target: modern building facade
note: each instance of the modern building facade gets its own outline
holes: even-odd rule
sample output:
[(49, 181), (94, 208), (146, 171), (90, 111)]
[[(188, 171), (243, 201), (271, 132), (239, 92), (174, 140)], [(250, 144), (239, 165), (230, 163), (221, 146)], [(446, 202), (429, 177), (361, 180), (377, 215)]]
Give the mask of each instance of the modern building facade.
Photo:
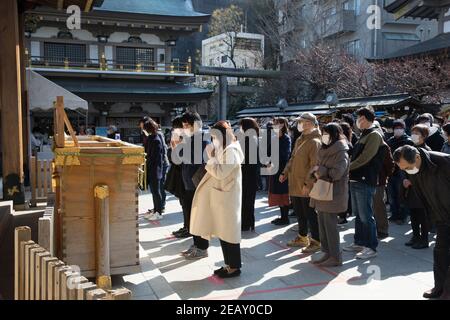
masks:
[(394, 15), (384, 10), (384, 0), (276, 0), (279, 16), (279, 27), (281, 43), (282, 61), (287, 62), (293, 59), (296, 51), (306, 48), (316, 41), (323, 41), (335, 46), (337, 49), (342, 48), (360, 58), (368, 58), (385, 55), (430, 39), (436, 36), (438, 32), (438, 23), (434, 21), (419, 20), (411, 18), (402, 18), (397, 20)]
[[(188, 107), (196, 110), (206, 119), (208, 115), (208, 99), (212, 92), (208, 90), (197, 88), (191, 85), (194, 75), (192, 69), (192, 57), (182, 61), (173, 51), (179, 37), (194, 34), (202, 30), (202, 25), (209, 21), (209, 15), (197, 12), (193, 9), (191, 0), (133, 0), (125, 1), (105, 0), (90, 12), (81, 14), (81, 28), (73, 30), (67, 28), (66, 21), (69, 16), (65, 11), (42, 7), (27, 12), (25, 32), (28, 64), (30, 68), (81, 97), (89, 102), (88, 124), (103, 127), (114, 125), (119, 128), (123, 139), (135, 143), (140, 131), (136, 130), (138, 119), (145, 115), (150, 115), (162, 125), (168, 125), (175, 114)], [(36, 126), (45, 127), (47, 122), (51, 123), (51, 115), (34, 111), (33, 118)], [(82, 115), (71, 114), (74, 124), (85, 124)]]
[[(264, 35), (251, 33), (239, 32), (241, 33), (230, 32), (211, 37), (202, 41), (202, 65), (210, 67), (238, 68), (243, 69), (263, 69), (264, 53)], [(204, 86), (210, 83), (215, 83), (214, 77), (200, 77), (200, 82)], [(229, 78), (228, 83), (232, 85), (237, 85), (237, 78)]]

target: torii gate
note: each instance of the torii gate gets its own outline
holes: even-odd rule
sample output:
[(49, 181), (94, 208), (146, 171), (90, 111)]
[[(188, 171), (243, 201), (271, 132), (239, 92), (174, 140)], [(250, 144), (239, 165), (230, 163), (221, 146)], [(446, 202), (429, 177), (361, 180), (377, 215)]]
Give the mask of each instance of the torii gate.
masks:
[(225, 68), (219, 67), (212, 67), (198, 66), (195, 73), (198, 75), (215, 76), (219, 76), (219, 101), (220, 99), (218, 114), (218, 120), (226, 120), (227, 116), (228, 94), (228, 84), (227, 77), (248, 78), (277, 78), (281, 76), (281, 72), (277, 71), (266, 70), (244, 69)]

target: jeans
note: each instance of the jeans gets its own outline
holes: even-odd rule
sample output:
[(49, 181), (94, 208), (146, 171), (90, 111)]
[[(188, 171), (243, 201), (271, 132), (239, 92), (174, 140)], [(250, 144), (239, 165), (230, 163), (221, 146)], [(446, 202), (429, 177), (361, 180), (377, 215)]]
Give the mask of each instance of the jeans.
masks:
[(164, 185), (165, 185), (166, 177), (169, 166), (168, 165), (164, 165), (163, 168), (162, 177), (160, 187), (161, 201), (161, 205), (162, 209), (165, 209), (166, 201), (166, 193)]
[(376, 223), (374, 218), (373, 201), (376, 188), (373, 186), (358, 182), (351, 182), (350, 186), (352, 201), (352, 206), (353, 212), (356, 216), (354, 241), (356, 245), (367, 247), (375, 251), (378, 245)]
[(154, 178), (150, 178), (149, 181), (150, 188), (152, 195), (153, 200), (154, 208), (156, 212), (161, 213), (162, 211), (162, 206), (161, 187), (161, 180), (159, 179)]

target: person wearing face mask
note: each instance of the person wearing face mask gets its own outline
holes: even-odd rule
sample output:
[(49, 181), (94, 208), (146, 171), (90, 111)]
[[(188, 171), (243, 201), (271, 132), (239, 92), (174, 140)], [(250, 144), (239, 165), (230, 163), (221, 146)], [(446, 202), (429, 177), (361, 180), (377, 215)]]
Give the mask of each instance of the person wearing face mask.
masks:
[(417, 118), (416, 123), (417, 124), (422, 124), (426, 125), (429, 129), (429, 135), (425, 141), (427, 145), (431, 148), (431, 150), (440, 152), (444, 143), (445, 142), (440, 129), (439, 125), (435, 124), (434, 123), (434, 117), (429, 113), (424, 113)]
[(340, 239), (337, 225), (338, 219), (338, 213), (347, 211), (348, 195), (348, 182), (349, 164), (348, 145), (342, 133), (341, 127), (336, 123), (329, 123), (323, 127), (322, 146), (318, 153), (318, 163), (313, 169), (315, 178), (327, 181), (333, 183), (333, 199), (330, 201), (324, 201), (311, 198), (310, 205), (317, 211), (320, 237), (321, 241), (321, 251), (324, 253), (320, 259), (313, 261), (313, 263), (323, 267), (333, 267), (342, 265), (342, 258), (340, 248)]
[(430, 209), (428, 212), (436, 225), (436, 243), (434, 249), (434, 288), (424, 293), (424, 298), (433, 298), (450, 299), (450, 198), (448, 192), (450, 189), (450, 155), (445, 154), (438, 152), (428, 151), (422, 148), (417, 148), (409, 146), (403, 146), (395, 151), (394, 156), (394, 160), (401, 170), (405, 170), (409, 174), (409, 178), (424, 206)]
[[(183, 130), (183, 140), (179, 147), (187, 146), (182, 150), (190, 153), (187, 155), (182, 154), (183, 160), (181, 164), (182, 168), (182, 180), (185, 190), (183, 198), (183, 212), (187, 227), (190, 226), (190, 222), (192, 207), (192, 203), (195, 193), (196, 187), (193, 181), (194, 176), (202, 166), (204, 166), (205, 160), (203, 157), (204, 151), (209, 142), (205, 138), (201, 130), (202, 126), (201, 116), (196, 112), (187, 111), (182, 116)], [(209, 245), (208, 241), (199, 237), (193, 236), (194, 244), (188, 249), (180, 254), (188, 259), (200, 259), (208, 256), (207, 249)], [(184, 235), (188, 235), (191, 230), (187, 230)]]
[(255, 230), (255, 217), (254, 213), (255, 209), (255, 203), (257, 187), (258, 172), (259, 168), (258, 161), (258, 147), (259, 127), (255, 119), (251, 118), (245, 118), (240, 120), (239, 125), (240, 129), (239, 141), (241, 145), (241, 149), (244, 151), (245, 159), (241, 166), (242, 172), (242, 207), (241, 209), (242, 231)]
[[(244, 160), (244, 155), (231, 127), (226, 121), (218, 121), (210, 130), (214, 148), (210, 145), (205, 148), (209, 158), (205, 167), (206, 172), (196, 189), (192, 205), (192, 214), (190, 224), (190, 232), (196, 237), (201, 237), (207, 244), (212, 237), (219, 238), (223, 253), (225, 266), (213, 272), (220, 278), (228, 278), (240, 276), (241, 260), (240, 244), (241, 240), (241, 214), (242, 192), (242, 180), (241, 165)], [(190, 254), (185, 259), (193, 259), (196, 255)]]
[[(290, 247), (304, 247), (303, 253), (313, 253), (320, 250), (320, 237), (318, 225), (317, 216), (313, 208), (310, 207), (310, 201), (309, 194), (313, 186), (315, 178), (310, 174), (317, 163), (317, 154), (322, 144), (320, 130), (317, 128), (318, 124), (316, 117), (311, 113), (305, 112), (297, 120), (298, 131), (302, 132), (301, 137), (297, 139), (288, 163), (279, 178), (280, 182), (284, 182), (287, 178), (289, 186), (289, 194), (293, 202), (294, 211), (297, 215), (298, 223), (298, 234), (295, 239), (286, 244)], [(308, 237), (308, 231), (312, 233)]]
[(448, 154), (450, 154), (450, 122), (443, 126), (443, 134), (445, 137), (445, 142), (443, 145), (441, 152)]
[[(410, 209), (411, 225), (413, 234), (411, 239), (404, 244), (414, 249), (424, 249), (429, 247), (429, 235), (430, 221), (428, 221), (427, 216), (426, 209), (419, 197), (418, 197), (416, 189), (409, 178), (409, 174), (405, 173), (402, 182), (402, 192), (405, 205)], [(428, 126), (422, 124), (418, 124), (411, 129), (411, 136), (416, 148), (422, 148), (428, 151), (432, 150), (425, 142), (429, 134)]]
[[(404, 224), (406, 220), (408, 213), (407, 207), (403, 206), (401, 202), (401, 188), (402, 182), (404, 178), (403, 174), (396, 165), (394, 171), (391, 177), (389, 178), (387, 186), (388, 199), (390, 207), (391, 216), (389, 217), (389, 221), (399, 224)], [(390, 138), (387, 142), (389, 147), (392, 152), (398, 148), (405, 145), (409, 145), (413, 146), (415, 144), (411, 139), (405, 132), (405, 122), (400, 119), (394, 121), (393, 128), (394, 132), (394, 136)]]
[(378, 245), (376, 223), (374, 218), (373, 205), (373, 201), (378, 180), (379, 173), (383, 164), (384, 155), (387, 150), (383, 142), (383, 138), (380, 133), (373, 125), (375, 118), (375, 114), (372, 108), (368, 107), (357, 109), (357, 126), (361, 131), (361, 136), (353, 150), (350, 166), (350, 185), (352, 204), (352, 209), (356, 217), (355, 224), (355, 228), (354, 243), (344, 248), (345, 251), (352, 252), (356, 252), (356, 259), (369, 259), (374, 257), (378, 254), (376, 250)]
[[(279, 140), (278, 155), (279, 163), (277, 172), (269, 176), (269, 193), (268, 198), (269, 207), (278, 206), (280, 209), (280, 217), (274, 219), (271, 223), (275, 225), (289, 225), (289, 206), (290, 202), (288, 185), (287, 181), (280, 181), (280, 177), (289, 159), (291, 151), (291, 139), (288, 134), (288, 123), (287, 119), (283, 117), (273, 119), (273, 130)], [(271, 154), (272, 158), (277, 155)]]

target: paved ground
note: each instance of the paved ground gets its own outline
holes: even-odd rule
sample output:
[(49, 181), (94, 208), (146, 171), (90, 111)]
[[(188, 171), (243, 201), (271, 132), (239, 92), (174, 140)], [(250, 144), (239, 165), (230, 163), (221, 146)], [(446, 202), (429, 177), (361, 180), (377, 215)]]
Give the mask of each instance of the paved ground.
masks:
[[(135, 299), (320, 299), (422, 299), (422, 292), (433, 286), (432, 263), (432, 247), (424, 250), (414, 250), (403, 245), (411, 236), (410, 226), (391, 225), (390, 237), (381, 242), (379, 248), (379, 256), (369, 261), (356, 260), (351, 253), (343, 253), (344, 266), (335, 268), (320, 268), (310, 263), (311, 256), (302, 254), (299, 250), (293, 250), (285, 246), (286, 242), (295, 236), (295, 219), (291, 219), (292, 225), (284, 227), (275, 227), (270, 222), (278, 213), (278, 209), (267, 208), (267, 196), (262, 193), (257, 196), (256, 209), (256, 232), (247, 232), (243, 234), (242, 248), (243, 272), (239, 278), (222, 280), (212, 276), (213, 271), (223, 263), (222, 254), (218, 240), (212, 240), (208, 258), (192, 262), (180, 257), (179, 253), (189, 247), (192, 242), (191, 238), (179, 240), (171, 236), (171, 232), (182, 227), (182, 214), (178, 201), (172, 196), (168, 197), (167, 211), (162, 221), (151, 223), (140, 217), (140, 236), (142, 273), (114, 278), (113, 282), (116, 286), (123, 285), (131, 289)], [(354, 223), (352, 218), (350, 223), (341, 229), (341, 245), (351, 243), (353, 239)], [(150, 194), (142, 194), (140, 198), (140, 212), (144, 213), (148, 208), (152, 207)]]

